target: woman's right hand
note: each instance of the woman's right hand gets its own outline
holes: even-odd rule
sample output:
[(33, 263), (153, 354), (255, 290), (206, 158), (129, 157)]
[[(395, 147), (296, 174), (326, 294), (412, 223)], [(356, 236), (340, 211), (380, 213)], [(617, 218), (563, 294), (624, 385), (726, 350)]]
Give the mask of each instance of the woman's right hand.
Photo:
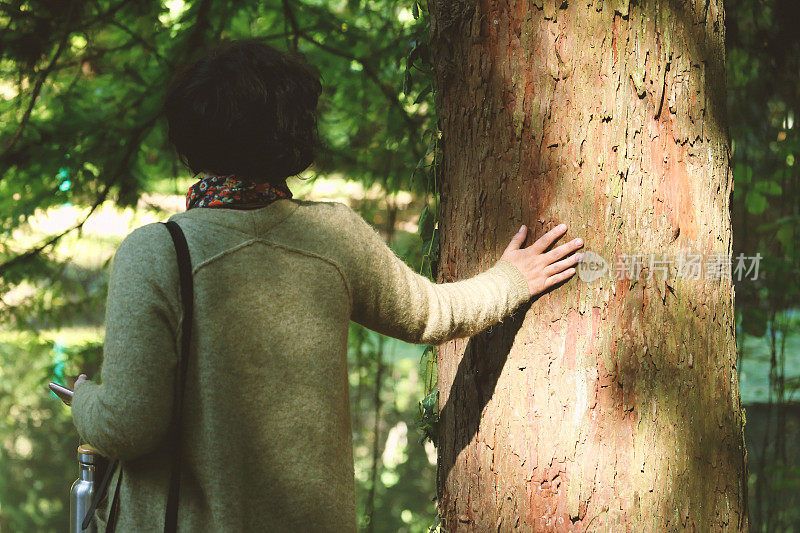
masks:
[(581, 247), (583, 243), (582, 239), (578, 238), (547, 251), (548, 248), (566, 232), (567, 228), (565, 224), (561, 224), (548, 232), (526, 248), (521, 248), (527, 234), (527, 228), (524, 224), (512, 239), (501, 258), (515, 265), (522, 273), (527, 281), (532, 297), (538, 295), (555, 285), (570, 278), (577, 271), (574, 267), (582, 257), (581, 253), (570, 254)]
[(73, 390), (76, 390), (79, 385), (86, 381), (88, 381), (88, 378), (86, 374), (80, 374), (76, 380), (75, 381), (73, 386)]

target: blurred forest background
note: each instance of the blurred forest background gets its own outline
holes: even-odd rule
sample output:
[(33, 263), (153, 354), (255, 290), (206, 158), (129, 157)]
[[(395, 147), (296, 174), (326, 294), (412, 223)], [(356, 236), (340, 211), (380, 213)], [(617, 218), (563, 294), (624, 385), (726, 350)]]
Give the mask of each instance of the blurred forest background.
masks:
[[(100, 366), (109, 264), (118, 243), (137, 226), (166, 218), (185, 207), (184, 194), (193, 181), (167, 144), (159, 106), (170, 72), (220, 40), (256, 36), (275, 46), (302, 51), (323, 75), (320, 131), (325, 147), (312, 169), (288, 183), (296, 198), (346, 201), (380, 230), (397, 254), (425, 276), (435, 273), (437, 254), (437, 126), (427, 44), (428, 22), (425, 2), (370, 0), (0, 0), (0, 331), (0, 531), (65, 531), (69, 486), (77, 474), (75, 450), (78, 440), (67, 409), (45, 389), (50, 380), (70, 385), (80, 371), (94, 376)], [(735, 186), (733, 197), (734, 254), (762, 255), (759, 279), (735, 282), (741, 392), (746, 406), (751, 518), (753, 531), (800, 531), (800, 403), (800, 334), (797, 227), (800, 211), (800, 136), (795, 122), (800, 106), (800, 41), (796, 38), (800, 7), (795, 0), (727, 0), (728, 100)], [(359, 529), (364, 531), (421, 532), (437, 526), (435, 500), (436, 427), (435, 352), (431, 347), (403, 344), (352, 324), (349, 354)]]

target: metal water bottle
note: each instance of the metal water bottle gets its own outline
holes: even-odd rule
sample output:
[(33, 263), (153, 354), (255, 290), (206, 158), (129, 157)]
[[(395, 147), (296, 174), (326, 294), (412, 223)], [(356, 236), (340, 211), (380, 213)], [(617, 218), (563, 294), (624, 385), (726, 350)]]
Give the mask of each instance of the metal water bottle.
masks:
[(92, 498), (97, 482), (97, 467), (100, 461), (100, 457), (95, 449), (88, 445), (80, 445), (78, 450), (79, 478), (73, 483), (70, 494), (70, 533), (96, 533), (96, 525), (92, 520), (87, 529), (82, 529), (82, 522), (91, 504)]

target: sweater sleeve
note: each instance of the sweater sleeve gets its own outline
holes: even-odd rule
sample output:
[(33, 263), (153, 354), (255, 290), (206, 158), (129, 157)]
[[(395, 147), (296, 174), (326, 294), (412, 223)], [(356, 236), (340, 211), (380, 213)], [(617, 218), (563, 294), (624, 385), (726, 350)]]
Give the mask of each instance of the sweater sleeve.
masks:
[(531, 298), (527, 282), (517, 267), (504, 260), (499, 260), (490, 268), (472, 278), (455, 282), (438, 284), (415, 272), (391, 250), (373, 227), (347, 205), (340, 204), (345, 212), (346, 226), (349, 231), (347, 269), (353, 304), (351, 320), (382, 334), (416, 344), (440, 344), (455, 338), (469, 337), (500, 321), (522, 303)]
[(177, 359), (177, 337), (181, 313), (178, 286), (177, 260), (168, 230), (160, 224), (152, 223), (138, 228), (125, 238), (115, 253), (109, 284), (105, 321), (105, 336), (100, 383), (85, 381), (75, 389), (72, 405), (72, 417), (80, 436), (106, 456), (115, 459), (132, 459), (156, 449), (165, 436), (170, 422), (173, 398), (173, 383)]

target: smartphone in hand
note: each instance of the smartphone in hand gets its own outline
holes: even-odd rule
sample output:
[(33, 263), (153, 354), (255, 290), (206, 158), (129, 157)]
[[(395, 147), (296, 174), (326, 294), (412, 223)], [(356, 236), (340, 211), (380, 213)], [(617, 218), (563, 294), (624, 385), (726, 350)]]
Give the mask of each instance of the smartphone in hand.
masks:
[(65, 405), (70, 406), (73, 396), (73, 391), (65, 387), (54, 382), (50, 382), (49, 385), (50, 390), (54, 393), (63, 401)]

